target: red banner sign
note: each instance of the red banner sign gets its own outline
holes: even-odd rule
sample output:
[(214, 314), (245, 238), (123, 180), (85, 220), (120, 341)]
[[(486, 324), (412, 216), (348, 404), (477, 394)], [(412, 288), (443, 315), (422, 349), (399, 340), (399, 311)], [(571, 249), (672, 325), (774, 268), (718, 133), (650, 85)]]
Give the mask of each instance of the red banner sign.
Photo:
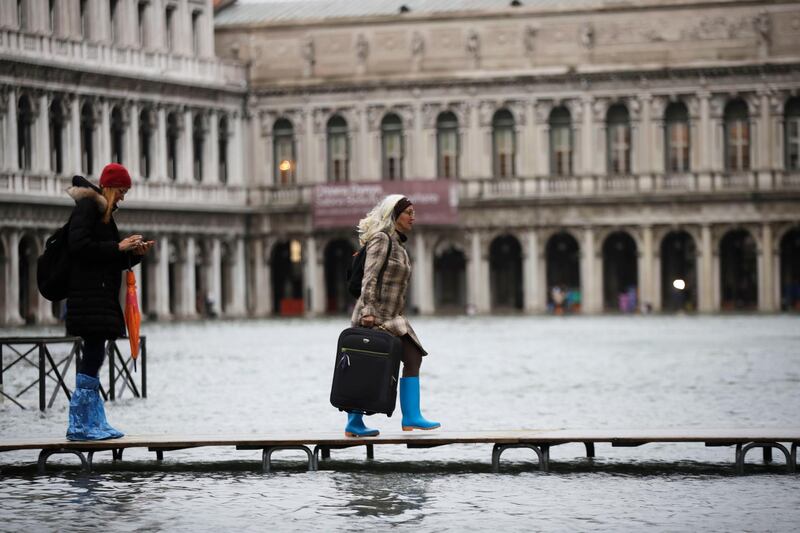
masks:
[(449, 180), (419, 180), (415, 181), (388, 181), (317, 185), (314, 190), (312, 206), (314, 228), (355, 228), (360, 220), (388, 194), (402, 194), (409, 198), (414, 205), (416, 213), (416, 223), (422, 225), (455, 225), (458, 221), (457, 212), (458, 192), (456, 183)]

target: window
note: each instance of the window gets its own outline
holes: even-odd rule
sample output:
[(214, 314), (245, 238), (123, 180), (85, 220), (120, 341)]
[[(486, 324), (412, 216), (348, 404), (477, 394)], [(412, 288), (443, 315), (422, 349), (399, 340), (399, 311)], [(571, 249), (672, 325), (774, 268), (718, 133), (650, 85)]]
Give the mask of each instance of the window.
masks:
[(785, 109), (785, 166), (787, 171), (800, 171), (800, 97), (793, 97), (787, 103)]
[(672, 173), (681, 173), (690, 171), (690, 152), (689, 125), (688, 112), (684, 104), (676, 102), (669, 105), (666, 110), (665, 115), (665, 135), (666, 157), (665, 167), (667, 172)]
[(55, 32), (56, 28), (56, 0), (48, 0), (48, 28), (51, 33)]
[(625, 174), (630, 173), (631, 169), (630, 161), (631, 149), (631, 131), (628, 110), (623, 104), (617, 104), (610, 107), (607, 114), (608, 169), (608, 174)]
[(18, 27), (21, 31), (25, 31), (29, 29), (28, 23), (27, 0), (17, 0), (17, 17)]
[(18, 165), (21, 170), (30, 170), (32, 167), (32, 142), (33, 114), (31, 102), (27, 95), (22, 95), (18, 101), (17, 129), (18, 155)]
[(346, 122), (343, 117), (336, 115), (329, 119), (327, 126), (328, 170), (328, 182), (347, 182), (349, 178), (349, 154), (348, 127)]
[(118, 39), (117, 14), (118, 0), (109, 0), (109, 35), (111, 43), (116, 44)]
[(274, 175), (275, 183), (279, 185), (288, 185), (294, 183), (296, 166), (295, 153), (295, 146), (292, 123), (288, 120), (284, 118), (277, 120), (273, 126)]
[(80, 34), (83, 39), (89, 37), (89, 33), (90, 29), (89, 27), (88, 0), (80, 0), (79, 7), (79, 20)]
[(58, 98), (53, 100), (50, 107), (49, 116), (50, 162), (50, 167), (53, 172), (60, 174), (63, 172), (63, 157), (64, 153), (63, 138), (63, 132), (65, 121), (64, 107), (62, 101)]
[(193, 120), (193, 132), (192, 136), (193, 142), (193, 174), (196, 182), (202, 182), (204, 171), (203, 163), (204, 155), (204, 146), (205, 130), (203, 122), (203, 117), (198, 111)]
[(178, 148), (179, 126), (177, 113), (173, 112), (167, 116), (167, 128), (166, 132), (167, 138), (167, 178), (173, 181), (177, 180), (178, 170), (177, 152)]
[(437, 175), (441, 178), (457, 178), (459, 174), (458, 162), (459, 156), (458, 118), (451, 112), (442, 112), (437, 119), (437, 158), (438, 162), (437, 169)]
[(93, 171), (94, 159), (93, 140), (95, 124), (94, 111), (92, 105), (87, 102), (82, 106), (81, 115), (81, 168), (85, 175), (92, 175)]
[(569, 111), (566, 107), (560, 106), (552, 110), (549, 118), (550, 140), (550, 174), (557, 176), (567, 176), (572, 174), (572, 139), (571, 116)]
[(199, 11), (193, 11), (192, 14), (191, 24), (192, 32), (192, 46), (193, 54), (196, 56), (200, 55), (200, 22), (202, 13)]
[(147, 2), (139, 2), (137, 6), (137, 35), (138, 43), (141, 47), (147, 42), (146, 27), (147, 8), (148, 6)]
[(115, 106), (112, 110), (111, 115), (110, 131), (111, 143), (111, 161), (113, 162), (122, 164), (124, 159), (125, 126), (121, 109)]
[(501, 109), (495, 113), (492, 121), (493, 131), (493, 172), (495, 177), (503, 178), (515, 176), (515, 151), (516, 145), (515, 128), (515, 124), (513, 116), (507, 109)]
[(140, 112), (139, 119), (139, 152), (140, 172), (143, 178), (147, 179), (151, 176), (152, 170), (152, 143), (154, 127), (153, 112), (149, 109), (144, 109)]
[(383, 119), (381, 125), (383, 162), (383, 179), (388, 180), (398, 180), (403, 178), (403, 132), (401, 119), (395, 113), (389, 113)]
[(229, 136), (228, 119), (224, 116), (219, 120), (218, 131), (218, 173), (219, 181), (224, 184), (228, 182), (228, 140)]
[(165, 43), (168, 51), (174, 51), (174, 46), (175, 44), (174, 39), (175, 35), (174, 20), (175, 6), (169, 6), (166, 8), (165, 27), (166, 34), (165, 37)]
[(725, 166), (727, 171), (744, 171), (750, 169), (750, 136), (747, 104), (742, 100), (735, 100), (728, 103), (725, 109), (724, 116), (725, 146)]

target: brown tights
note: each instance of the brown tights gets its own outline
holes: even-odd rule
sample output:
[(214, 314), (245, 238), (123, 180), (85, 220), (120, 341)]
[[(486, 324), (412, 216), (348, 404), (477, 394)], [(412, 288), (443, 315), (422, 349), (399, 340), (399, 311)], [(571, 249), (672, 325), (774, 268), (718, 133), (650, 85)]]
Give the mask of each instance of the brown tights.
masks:
[(415, 377), (419, 376), (423, 355), (420, 349), (408, 335), (404, 335), (401, 339), (403, 344), (403, 353), (402, 357), (403, 365), (403, 377)]

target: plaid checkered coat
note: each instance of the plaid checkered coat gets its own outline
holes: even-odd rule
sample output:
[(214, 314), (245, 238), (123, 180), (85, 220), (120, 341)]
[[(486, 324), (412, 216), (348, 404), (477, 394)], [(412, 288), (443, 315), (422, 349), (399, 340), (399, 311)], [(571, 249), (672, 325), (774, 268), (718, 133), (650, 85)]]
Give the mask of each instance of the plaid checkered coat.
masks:
[[(367, 243), (367, 251), (361, 295), (357, 302), (351, 318), (352, 325), (359, 325), (363, 317), (371, 315), (375, 317), (376, 324), (396, 336), (408, 335), (418, 346), (424, 355), (427, 355), (414, 331), (404, 314), (406, 295), (412, 270), (409, 257), (399, 234), (395, 232), (391, 237), (382, 232), (372, 237)], [(392, 248), (382, 280), (382, 289), (379, 295), (377, 283), (379, 274), (387, 255), (390, 237), (392, 241)]]

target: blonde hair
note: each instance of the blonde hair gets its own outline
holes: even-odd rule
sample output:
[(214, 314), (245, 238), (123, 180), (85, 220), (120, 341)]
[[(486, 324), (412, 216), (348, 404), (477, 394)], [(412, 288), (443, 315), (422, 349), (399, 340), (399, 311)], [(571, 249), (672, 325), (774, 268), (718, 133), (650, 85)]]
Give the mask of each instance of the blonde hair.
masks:
[(375, 234), (382, 232), (386, 232), (391, 236), (395, 231), (395, 221), (393, 217), (394, 206), (405, 196), (401, 194), (393, 194), (387, 196), (376, 205), (365, 217), (360, 220), (358, 225), (359, 241), (362, 246), (366, 244)]
[(120, 188), (112, 187), (105, 187), (101, 189), (101, 193), (107, 202), (105, 210), (103, 216), (102, 220), (104, 224), (108, 224), (110, 221), (114, 207), (114, 200), (116, 191)]

